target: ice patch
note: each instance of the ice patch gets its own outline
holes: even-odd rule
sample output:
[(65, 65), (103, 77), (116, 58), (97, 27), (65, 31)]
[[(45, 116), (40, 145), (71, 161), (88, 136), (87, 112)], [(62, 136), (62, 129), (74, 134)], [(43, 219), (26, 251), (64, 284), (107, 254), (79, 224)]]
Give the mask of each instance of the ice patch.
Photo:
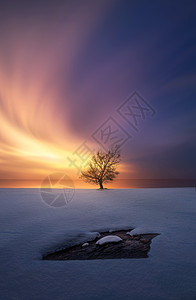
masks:
[(89, 246), (89, 243), (85, 243), (81, 246), (84, 247)]
[(95, 243), (98, 245), (103, 245), (107, 243), (114, 243), (122, 241), (122, 239), (120, 237), (112, 235), (108, 235), (110, 236), (106, 236), (100, 239)]
[(139, 227), (138, 227), (134, 229), (130, 232), (127, 232), (127, 234), (132, 235), (146, 234), (151, 233), (157, 233), (157, 231), (152, 228), (142, 227), (143, 226)]

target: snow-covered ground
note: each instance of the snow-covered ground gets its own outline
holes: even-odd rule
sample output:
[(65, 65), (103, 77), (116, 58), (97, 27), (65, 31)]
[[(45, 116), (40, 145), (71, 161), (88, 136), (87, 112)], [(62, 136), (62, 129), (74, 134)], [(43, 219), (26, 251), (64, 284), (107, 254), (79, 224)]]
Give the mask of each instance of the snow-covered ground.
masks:
[[(138, 299), (163, 300), (161, 299), (190, 300), (196, 299), (196, 261), (195, 256), (196, 250), (196, 193), (194, 188), (170, 188), (166, 189), (138, 189), (116, 190), (77, 190), (71, 202), (65, 208), (51, 208), (42, 201), (38, 189), (0, 189), (0, 264), (1, 286), (0, 299), (4, 300), (9, 299), (29, 300), (34, 299), (74, 299), (78, 300), (83, 299)], [(161, 234), (152, 240), (149, 258), (145, 259), (134, 259), (75, 261), (41, 261), (42, 254), (59, 247), (63, 244), (68, 246), (77, 243), (84, 243), (95, 235), (92, 231), (96, 232), (113, 229), (129, 229), (135, 227), (134, 233), (156, 232)]]

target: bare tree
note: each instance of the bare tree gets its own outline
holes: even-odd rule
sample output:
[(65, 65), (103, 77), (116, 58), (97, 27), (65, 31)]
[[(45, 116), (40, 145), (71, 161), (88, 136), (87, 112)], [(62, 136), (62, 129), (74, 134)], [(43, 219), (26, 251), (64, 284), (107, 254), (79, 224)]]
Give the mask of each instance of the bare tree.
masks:
[(119, 173), (119, 172), (116, 171), (117, 166), (120, 162), (120, 151), (119, 146), (115, 146), (115, 147), (107, 152), (98, 151), (97, 153), (93, 155), (89, 163), (88, 167), (84, 170), (82, 170), (80, 178), (86, 182), (96, 184), (100, 186), (100, 189), (103, 189), (103, 183), (105, 183), (113, 181)]

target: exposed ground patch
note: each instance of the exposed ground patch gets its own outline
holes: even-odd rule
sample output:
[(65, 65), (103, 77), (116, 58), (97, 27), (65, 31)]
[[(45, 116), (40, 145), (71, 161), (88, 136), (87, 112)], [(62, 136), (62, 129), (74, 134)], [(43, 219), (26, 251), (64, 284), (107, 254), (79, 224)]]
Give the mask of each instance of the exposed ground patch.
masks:
[[(134, 235), (127, 234), (127, 230), (119, 230), (121, 231), (105, 232), (100, 233), (100, 237), (94, 240), (87, 243), (74, 246), (49, 254), (43, 257), (44, 260), (84, 260), (107, 259), (116, 259), (127, 258), (125, 259), (134, 258), (147, 258), (149, 250), (150, 250), (150, 246), (152, 239), (158, 235), (154, 233)], [(104, 237), (111, 235), (120, 237), (122, 240), (116, 243), (109, 242), (105, 244), (101, 245), (96, 244), (97, 241)]]

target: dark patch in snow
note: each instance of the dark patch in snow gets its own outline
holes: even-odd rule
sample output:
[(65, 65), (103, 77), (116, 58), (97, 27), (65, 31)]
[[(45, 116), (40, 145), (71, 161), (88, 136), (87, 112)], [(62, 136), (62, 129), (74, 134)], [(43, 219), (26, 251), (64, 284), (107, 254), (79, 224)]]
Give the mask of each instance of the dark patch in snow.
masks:
[[(159, 234), (153, 233), (133, 235), (127, 234), (127, 230), (121, 230), (117, 231), (109, 232), (104, 232), (100, 234), (100, 237), (98, 237), (92, 241), (87, 241), (90, 245), (83, 247), (82, 244), (73, 246), (66, 249), (54, 252), (43, 257), (43, 260), (84, 260), (107, 259), (120, 259), (125, 258), (123, 259), (136, 258), (148, 258), (148, 253), (150, 249), (151, 240)], [(116, 243), (111, 242), (103, 245), (96, 245), (96, 243), (99, 239), (110, 235), (114, 235), (119, 237), (123, 240)]]

